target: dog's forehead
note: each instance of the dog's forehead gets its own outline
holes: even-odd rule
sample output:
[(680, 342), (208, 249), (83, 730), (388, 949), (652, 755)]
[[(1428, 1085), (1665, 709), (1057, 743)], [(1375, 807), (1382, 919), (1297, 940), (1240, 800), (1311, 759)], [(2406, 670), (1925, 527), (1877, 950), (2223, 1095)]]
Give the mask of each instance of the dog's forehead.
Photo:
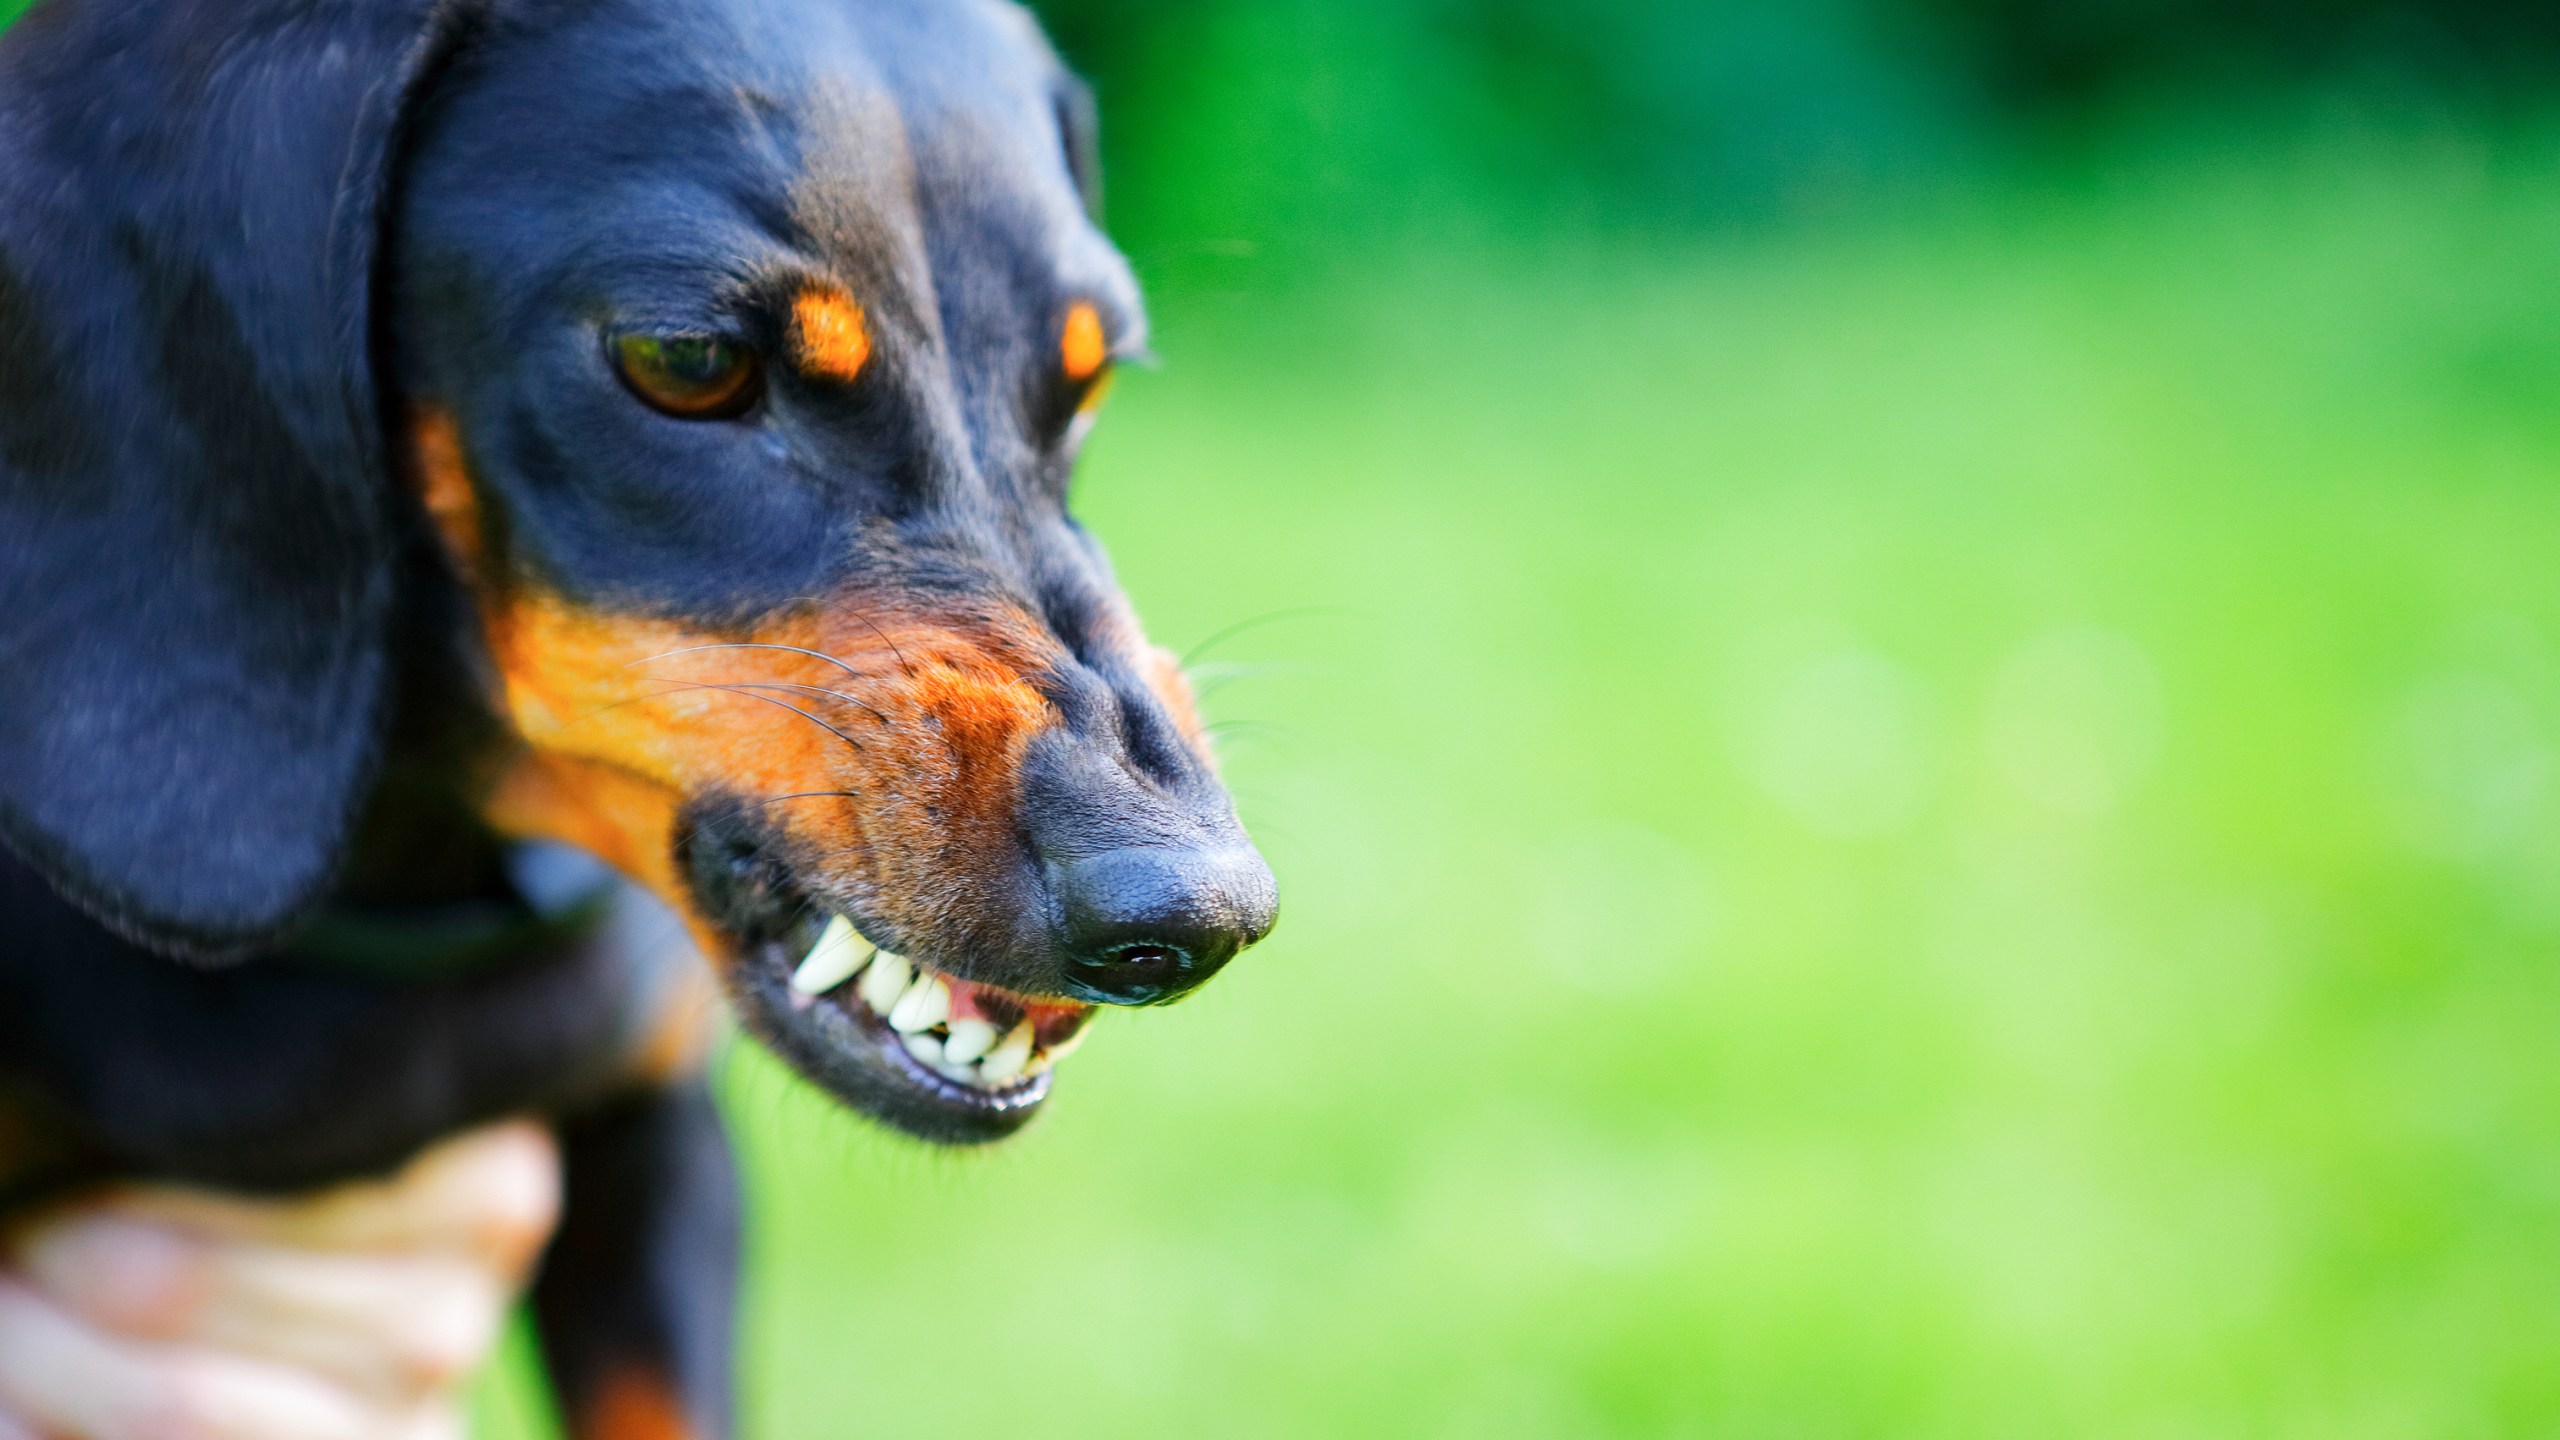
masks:
[(793, 188), (794, 211), (810, 222), (823, 215), (854, 226), (892, 216), (908, 224), (907, 239), (934, 277), (946, 308), (983, 297), (1000, 312), (1021, 300), (1019, 281), (1026, 265), (1041, 271), (1041, 288), (1099, 300), (1120, 319), (1129, 341), (1142, 324), (1135, 285), (1121, 257), (1090, 221), (1070, 160), (1068, 79), (1028, 12), (1002, 0), (894, 0), (851, 10), (853, 36), (864, 51), (862, 72), (844, 68), (813, 78), (811, 109), (842, 120), (813, 126)]
[(788, 0), (820, 6), (843, 26), (829, 44), (801, 43), (767, 59), (781, 111), (774, 122), (789, 129), (798, 167), (790, 186), (803, 214), (855, 208), (919, 218), (929, 209), (1012, 210), (1055, 231), (1069, 228), (1075, 195), (1058, 132), (1057, 62), (1028, 18), (1009, 6), (972, 3), (910, 4), (879, 0)]
[(1062, 126), (1067, 78), (1029, 15), (1004, 0), (614, 0), (574, 6), (530, 0), (512, 24), (494, 27), (434, 127), (434, 190), (425, 225), (531, 281), (530, 271), (670, 274), (687, 258), (734, 277), (793, 261), (817, 262), (883, 303), (941, 308), (999, 288), (990, 278), (1031, 274), (1135, 313), (1135, 288), (1117, 254), (1084, 213)]
[(1062, 71), (1028, 16), (1008, 5), (857, 6), (854, 38), (860, 54), (812, 65), (793, 105), (796, 167), (788, 179), (787, 207), (800, 233), (867, 290), (892, 287), (911, 296), (931, 284), (947, 307), (977, 292), (1009, 292), (1026, 269), (1039, 270), (1049, 289), (1093, 297), (1134, 319), (1138, 298), (1123, 261), (1091, 222), (1069, 164)]

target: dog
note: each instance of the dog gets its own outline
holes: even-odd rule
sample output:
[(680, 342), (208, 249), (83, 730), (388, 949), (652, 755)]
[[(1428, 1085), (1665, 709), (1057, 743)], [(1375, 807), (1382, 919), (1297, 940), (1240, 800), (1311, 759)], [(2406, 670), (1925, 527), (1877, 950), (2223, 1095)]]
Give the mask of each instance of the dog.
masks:
[(1275, 883), (1235, 817), (1177, 662), (1149, 643), (1069, 498), (1074, 461), (1116, 365), (1145, 352), (1146, 323), (1132, 272), (1100, 230), (1092, 105), (1026, 14), (1002, 0), (41, 0), (0, 42), (0, 1157), (17, 1199), (116, 1174), (279, 1189), (383, 1170), (437, 1137), (510, 1113), (552, 1117), (564, 1142), (565, 1216), (532, 1291), (544, 1359), (574, 1434), (589, 1438), (727, 1435), (737, 1207), (729, 1157), (682, 1023), (694, 962), (638, 940), (617, 874), (679, 915), (745, 1031), (850, 1108), (932, 1143), (988, 1142), (1026, 1122), (1094, 1009), (1183, 996), (1272, 927)]

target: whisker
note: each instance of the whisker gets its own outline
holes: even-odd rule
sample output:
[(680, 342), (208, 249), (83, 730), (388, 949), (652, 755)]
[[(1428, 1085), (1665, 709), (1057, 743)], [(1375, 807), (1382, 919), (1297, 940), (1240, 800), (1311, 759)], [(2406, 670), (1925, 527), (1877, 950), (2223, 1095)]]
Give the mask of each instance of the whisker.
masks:
[[(881, 711), (854, 695), (826, 688), (775, 682), (684, 682), (662, 677), (643, 677), (668, 688), (646, 694), (632, 696), (597, 707), (578, 716), (571, 723), (583, 723), (616, 709), (692, 690), (713, 689), (743, 693), (756, 690), (777, 690), (830, 698), (862, 709), (885, 727), (894, 723)], [(817, 717), (764, 695), (749, 695), (801, 715), (860, 750), (860, 743)], [(741, 647), (705, 646), (695, 648), (708, 649)]]
[(866, 748), (851, 736), (804, 710), (772, 697), (756, 693), (750, 687), (736, 684), (660, 681), (673, 687), (654, 696), (634, 697), (638, 699), (659, 698), (692, 690), (717, 690), (752, 698), (800, 716), (843, 741), (856, 750), (867, 753)]
[[(779, 682), (703, 682), (737, 689), (779, 690), (832, 699), (863, 709), (885, 727), (892, 723), (884, 713), (856, 696), (827, 688)], [(658, 683), (675, 683), (667, 680)]]
[(856, 799), (860, 798), (856, 792), (833, 790), (829, 791), (802, 792), (759, 798), (751, 803), (763, 805), (808, 798), (835, 798)]
[(1276, 675), (1316, 673), (1325, 667), (1292, 662), (1219, 662), (1187, 668), (1185, 672), (1198, 695), (1204, 700), (1234, 683)]
[(915, 672), (898, 645), (877, 622), (868, 615), (857, 612), (857, 617), (863, 620), (890, 649), (900, 666), (902, 673), (912, 679)]
[(1287, 620), (1324, 615), (1344, 615), (1357, 613), (1346, 607), (1334, 606), (1300, 606), (1267, 612), (1230, 625), (1191, 647), (1177, 662), (1186, 670), (1200, 657), (1221, 643), (1257, 628)]
[(767, 642), (723, 642), (684, 647), (631, 663), (624, 668), (630, 668), (685, 654), (715, 650), (748, 649), (774, 650), (816, 658), (836, 666), (855, 678), (868, 678), (865, 673), (838, 657), (810, 648)]
[(1286, 745), (1299, 743), (1304, 738), (1294, 727), (1274, 722), (1239, 719), (1213, 722), (1202, 726), (1204, 738), (1222, 754), (1258, 742), (1267, 744)]
[(1186, 673), (1195, 681), (1248, 677), (1288, 669), (1303, 669), (1308, 667), (1289, 662), (1267, 661), (1231, 661), (1204, 663), (1188, 667)]

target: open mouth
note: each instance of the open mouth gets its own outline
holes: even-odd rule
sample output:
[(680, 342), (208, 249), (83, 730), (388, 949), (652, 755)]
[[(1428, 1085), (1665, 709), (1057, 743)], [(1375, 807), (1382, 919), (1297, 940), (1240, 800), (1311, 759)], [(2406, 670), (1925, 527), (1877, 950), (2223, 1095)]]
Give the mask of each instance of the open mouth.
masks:
[(1095, 1006), (1029, 997), (952, 976), (877, 946), (840, 914), (830, 918), (790, 970), (786, 1000), (794, 1019), (835, 1032), (831, 1039), (869, 1049), (882, 1063), (866, 1068), (905, 1084), (904, 1109), (928, 1108), (983, 1117), (1026, 1113), (1046, 1098), (1051, 1068), (1080, 1044)]
[(1248, 845), (1120, 844), (1059, 860), (1005, 850), (1004, 863), (904, 896), (882, 877), (819, 864), (830, 855), (776, 830), (760, 809), (710, 794), (687, 806), (676, 853), (694, 910), (726, 958), (719, 971), (741, 1027), (803, 1078), (862, 1115), (926, 1142), (973, 1146), (1015, 1133), (1045, 1104), (1057, 1063), (1075, 1048), (1100, 1005), (1155, 1005), (1181, 998), (1269, 929), (1274, 905), (1270, 874)]

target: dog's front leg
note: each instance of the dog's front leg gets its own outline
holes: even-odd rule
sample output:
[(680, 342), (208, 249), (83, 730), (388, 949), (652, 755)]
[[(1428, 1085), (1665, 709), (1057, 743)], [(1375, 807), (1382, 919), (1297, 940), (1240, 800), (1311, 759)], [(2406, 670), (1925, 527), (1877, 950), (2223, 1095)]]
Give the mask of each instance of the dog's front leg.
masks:
[(731, 1153), (706, 1087), (698, 1074), (629, 1093), (559, 1126), (565, 1173), (563, 1220), (534, 1285), (533, 1304), (546, 1362), (573, 1440), (726, 1440), (731, 1432), (733, 1314), (738, 1262), (739, 1209)]

